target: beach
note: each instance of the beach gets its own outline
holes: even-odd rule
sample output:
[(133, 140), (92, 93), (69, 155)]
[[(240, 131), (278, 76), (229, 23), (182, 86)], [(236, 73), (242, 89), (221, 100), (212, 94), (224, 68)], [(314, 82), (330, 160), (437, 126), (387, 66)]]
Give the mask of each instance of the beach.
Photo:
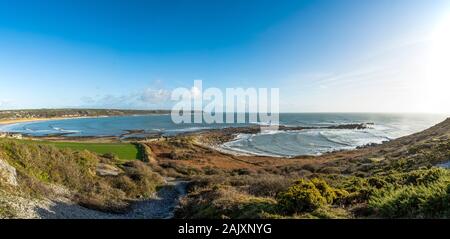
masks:
[(28, 118), (10, 119), (0, 119), (0, 125), (4, 125), (20, 123), (24, 123), (37, 122), (43, 121), (60, 120), (72, 119), (81, 118), (87, 118), (85, 117), (55, 117), (53, 118)]

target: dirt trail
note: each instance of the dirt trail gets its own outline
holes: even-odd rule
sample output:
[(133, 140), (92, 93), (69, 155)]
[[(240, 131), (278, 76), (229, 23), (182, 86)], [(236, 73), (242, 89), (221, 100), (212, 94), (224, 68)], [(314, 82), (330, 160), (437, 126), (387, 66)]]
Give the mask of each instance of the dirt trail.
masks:
[(118, 214), (106, 213), (85, 208), (66, 200), (50, 201), (39, 207), (35, 208), (36, 217), (48, 219), (60, 219), (64, 218), (81, 219), (168, 219), (173, 217), (174, 210), (178, 203), (180, 198), (186, 194), (186, 187), (189, 182), (177, 180), (168, 179), (167, 185), (157, 192), (154, 198), (136, 202), (132, 204), (130, 211), (123, 214)]

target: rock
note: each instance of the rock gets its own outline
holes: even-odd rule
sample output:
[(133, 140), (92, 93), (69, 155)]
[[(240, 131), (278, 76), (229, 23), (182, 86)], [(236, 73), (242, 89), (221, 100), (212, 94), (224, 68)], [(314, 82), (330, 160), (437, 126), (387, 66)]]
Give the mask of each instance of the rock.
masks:
[(122, 171), (122, 170), (114, 166), (108, 164), (100, 163), (97, 166), (96, 171), (98, 175), (103, 176), (116, 176), (123, 172)]
[(12, 186), (18, 186), (17, 177), (16, 169), (7, 163), (5, 160), (1, 159), (0, 160), (0, 181), (4, 182)]
[(383, 157), (373, 157), (368, 159), (372, 162), (380, 162), (386, 159)]

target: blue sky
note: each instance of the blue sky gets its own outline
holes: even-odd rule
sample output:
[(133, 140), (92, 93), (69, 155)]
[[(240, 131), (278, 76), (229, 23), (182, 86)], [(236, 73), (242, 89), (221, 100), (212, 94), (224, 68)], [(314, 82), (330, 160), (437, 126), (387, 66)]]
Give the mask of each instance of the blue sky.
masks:
[[(268, 1), (262, 0), (228, 1), (132, 1), (105, 0), (53, 1), (12, 1), (0, 0), (0, 109), (59, 107), (166, 108), (173, 104), (166, 99), (171, 90), (177, 87), (191, 87), (194, 80), (202, 79), (204, 87), (280, 87), (280, 107), (281, 111), (312, 112), (349, 112), (446, 111), (448, 97), (430, 97), (437, 94), (422, 92), (427, 78), (421, 66), (428, 64), (427, 58), (432, 34), (446, 16), (450, 16), (450, 5), (449, 1), (411, 0), (384, 0)], [(435, 81), (433, 87), (448, 90), (444, 81)], [(428, 91), (435, 92), (433, 88), (427, 87)]]

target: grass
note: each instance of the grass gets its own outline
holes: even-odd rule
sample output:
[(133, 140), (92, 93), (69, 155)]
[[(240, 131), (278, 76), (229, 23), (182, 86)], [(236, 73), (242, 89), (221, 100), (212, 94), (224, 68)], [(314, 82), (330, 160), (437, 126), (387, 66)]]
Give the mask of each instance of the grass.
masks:
[(47, 145), (52, 145), (60, 149), (67, 148), (78, 151), (87, 150), (91, 152), (103, 155), (108, 153), (117, 156), (121, 160), (131, 160), (142, 159), (142, 153), (139, 149), (138, 146), (130, 143), (96, 143), (74, 142), (61, 142), (39, 141), (22, 141), (29, 143), (35, 143)]
[[(46, 197), (53, 198), (55, 191), (51, 185), (62, 186), (73, 193), (72, 200), (85, 207), (106, 211), (117, 212), (123, 211), (129, 206), (130, 200), (138, 198), (146, 198), (156, 191), (157, 187), (163, 184), (163, 180), (160, 175), (152, 171), (149, 165), (139, 160), (132, 160), (120, 162), (86, 150), (75, 150), (68, 148), (74, 143), (56, 145), (52, 143), (42, 143), (38, 141), (27, 141), (7, 139), (0, 139), (0, 158), (8, 163), (16, 169), (19, 186), (13, 189), (28, 197), (35, 198)], [(121, 171), (119, 175), (106, 177), (99, 175), (97, 171), (100, 163), (109, 167), (114, 167)], [(0, 217), (14, 217), (14, 212), (0, 203)], [(0, 191), (5, 190), (10, 194), (11, 188), (3, 187), (0, 180)], [(76, 145), (91, 148), (97, 144), (85, 144)], [(109, 153), (112, 147), (108, 148)], [(125, 145), (129, 147), (134, 145)]]

